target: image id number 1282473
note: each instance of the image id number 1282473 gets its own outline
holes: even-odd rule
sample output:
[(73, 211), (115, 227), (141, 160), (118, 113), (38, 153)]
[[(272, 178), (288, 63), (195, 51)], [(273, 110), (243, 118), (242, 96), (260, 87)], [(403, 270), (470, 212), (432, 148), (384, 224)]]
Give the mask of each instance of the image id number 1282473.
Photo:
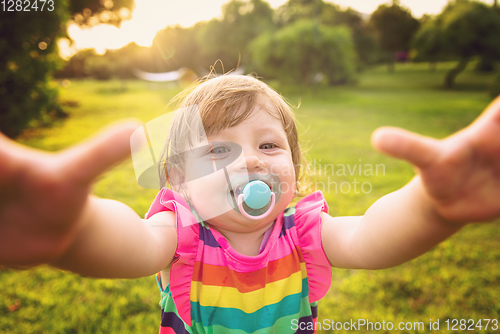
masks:
[(480, 319), (476, 321), (472, 319), (448, 319), (444, 322), (447, 324), (447, 330), (455, 331), (462, 330), (460, 331), (469, 330), (477, 330), (481, 331), (482, 329), (486, 330), (490, 329), (495, 331), (499, 329), (499, 323), (498, 319)]
[(26, 12), (33, 11), (54, 11), (54, 0), (1, 0), (0, 2), (2, 11), (6, 12), (14, 12), (14, 11), (18, 12), (22, 11)]

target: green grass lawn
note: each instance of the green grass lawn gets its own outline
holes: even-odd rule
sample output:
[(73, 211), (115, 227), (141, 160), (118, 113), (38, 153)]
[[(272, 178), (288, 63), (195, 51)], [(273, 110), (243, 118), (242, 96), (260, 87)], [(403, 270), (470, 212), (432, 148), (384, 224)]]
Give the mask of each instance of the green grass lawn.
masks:
[[(361, 73), (357, 87), (319, 87), (313, 90), (277, 87), (293, 104), (301, 106), (296, 111), (303, 147), (310, 163), (317, 168), (308, 172), (311, 184), (324, 191), (332, 216), (361, 215), (376, 199), (403, 186), (414, 174), (410, 165), (381, 155), (370, 147), (370, 137), (373, 130), (382, 125), (397, 126), (438, 138), (443, 138), (464, 127), (477, 117), (491, 100), (485, 90), (493, 76), (477, 74), (470, 70), (458, 76), (456, 90), (443, 90), (441, 84), (448, 64), (440, 65), (435, 73), (428, 71), (427, 64), (406, 64), (398, 66), (395, 73), (389, 74), (383, 66)], [(378, 271), (333, 269), (333, 285), (320, 304), (319, 320), (347, 321), (367, 318), (372, 322), (424, 322), (426, 331), (408, 330), (404, 332), (428, 332), (430, 319), (440, 322), (440, 332), (446, 331), (446, 319), (500, 319), (500, 227), (499, 222), (469, 226), (421, 257), (395, 268)], [(131, 280), (101, 280), (85, 278), (44, 266), (22, 271), (0, 270), (0, 333), (157, 333), (160, 319), (159, 294), (154, 277)], [(32, 130), (19, 140), (23, 144), (51, 151), (58, 150), (83, 140), (106, 125), (122, 118), (133, 117), (147, 121), (163, 114), (167, 103), (181, 88), (135, 81), (127, 82), (127, 91), (121, 91), (119, 82), (74, 81), (61, 92), (65, 101), (77, 101), (78, 105), (70, 109), (71, 117), (52, 128)], [(127, 161), (106, 174), (95, 185), (94, 192), (99, 196), (121, 200), (143, 216), (157, 192), (140, 188), (136, 182), (131, 162)], [(484, 320), (481, 332), (499, 332), (491, 327), (484, 331)], [(374, 175), (366, 175), (371, 165)], [(335, 332), (322, 329), (320, 333)], [(368, 332), (363, 329), (352, 332)]]

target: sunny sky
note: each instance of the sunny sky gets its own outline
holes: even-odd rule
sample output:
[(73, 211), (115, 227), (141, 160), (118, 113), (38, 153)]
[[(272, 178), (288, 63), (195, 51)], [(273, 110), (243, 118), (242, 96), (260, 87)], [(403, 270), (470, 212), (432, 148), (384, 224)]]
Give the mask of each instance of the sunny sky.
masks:
[[(132, 19), (123, 23), (119, 29), (113, 26), (101, 24), (90, 29), (82, 29), (76, 25), (70, 25), (68, 29), (69, 36), (75, 41), (75, 45), (70, 49), (68, 40), (61, 40), (60, 45), (62, 55), (68, 57), (78, 49), (95, 48), (98, 53), (104, 53), (106, 49), (117, 49), (133, 41), (142, 46), (150, 46), (156, 32), (170, 25), (180, 24), (185, 27), (190, 26), (197, 22), (221, 16), (221, 6), (230, 0), (135, 0), (136, 6), (132, 13)], [(410, 9), (415, 17), (419, 18), (424, 14), (434, 14), (439, 13), (449, 0), (400, 0), (401, 5)], [(393, 2), (390, 0), (325, 0), (346, 7), (350, 7), (360, 12), (368, 14), (372, 13), (380, 4)], [(267, 0), (272, 7), (277, 8), (288, 0)], [(486, 3), (493, 4), (493, 0), (482, 0)]]

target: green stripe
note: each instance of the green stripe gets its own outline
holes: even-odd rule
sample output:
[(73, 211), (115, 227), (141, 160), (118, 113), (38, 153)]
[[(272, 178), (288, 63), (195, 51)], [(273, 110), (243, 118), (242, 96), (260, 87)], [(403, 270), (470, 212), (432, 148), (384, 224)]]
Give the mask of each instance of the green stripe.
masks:
[[(308, 297), (304, 297), (301, 301), (300, 310), (301, 312), (280, 317), (271, 324), (263, 324), (263, 319), (255, 318), (250, 315), (249, 317), (245, 318), (242, 324), (246, 324), (246, 326), (235, 326), (239, 320), (229, 319), (230, 327), (219, 324), (203, 327), (202, 324), (193, 322), (193, 333), (219, 333), (242, 334), (252, 333), (255, 334), (260, 334), (269, 333), (270, 328), (272, 328), (272, 332), (281, 334), (288, 333), (295, 333), (295, 331), (291, 329), (292, 320), (307, 316), (311, 314), (310, 304), (308, 302)], [(236, 327), (247, 327), (245, 328), (234, 328)], [(267, 325), (270, 326), (263, 327)]]
[[(182, 319), (179, 315), (171, 294), (169, 288), (169, 284), (161, 294), (162, 298), (161, 297), (160, 305), (161, 309), (166, 313), (171, 312), (175, 313), (180, 319)], [(192, 329), (185, 323), (184, 324), (185, 330), (189, 333), (193, 333)]]
[[(297, 315), (289, 315), (281, 318), (276, 321), (272, 328), (272, 333), (287, 334), (291, 334), (297, 332), (294, 330), (292, 330), (292, 320), (301, 318)], [(194, 333), (206, 333), (229, 334), (246, 334), (250, 333), (243, 330), (237, 329), (229, 329), (225, 327), (218, 325), (213, 325), (215, 326), (210, 326), (205, 329), (197, 329), (200, 331)], [(253, 334), (269, 334), (270, 330), (267, 326), (266, 328), (262, 328), (252, 333)]]
[(284, 212), (284, 217), (289, 216), (295, 214), (295, 207), (289, 207), (291, 208), (286, 208)]
[[(239, 309), (233, 308), (211, 307), (200, 306), (198, 302), (191, 302), (191, 316), (193, 321), (193, 325), (202, 332), (203, 323), (208, 327), (219, 326), (234, 330), (238, 329), (248, 333), (251, 333), (274, 325), (278, 319), (291, 316), (293, 319), (311, 315), (311, 310), (308, 298), (308, 282), (306, 277), (302, 281), (302, 292), (284, 297), (280, 302), (265, 306), (255, 312), (248, 314)], [(208, 329), (207, 333), (212, 332)]]

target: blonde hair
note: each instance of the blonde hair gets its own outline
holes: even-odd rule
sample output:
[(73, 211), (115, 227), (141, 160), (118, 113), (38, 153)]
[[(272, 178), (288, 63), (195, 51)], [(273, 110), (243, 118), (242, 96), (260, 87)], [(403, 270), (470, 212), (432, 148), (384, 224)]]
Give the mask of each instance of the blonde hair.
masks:
[[(206, 137), (216, 135), (221, 131), (237, 125), (251, 116), (255, 106), (270, 103), (275, 108), (263, 108), (270, 114), (280, 120), (283, 126), (291, 152), (296, 178), (296, 195), (301, 195), (300, 190), (304, 179), (301, 167), (305, 162), (298, 140), (298, 134), (293, 113), (290, 104), (285, 101), (283, 97), (265, 83), (252, 76), (236, 75), (224, 75), (214, 78), (204, 78), (200, 80), (191, 87), (174, 98), (174, 102), (179, 100), (178, 107), (182, 112), (174, 116), (168, 137), (162, 155), (162, 161), (166, 162), (160, 170), (160, 175), (163, 182), (168, 182), (172, 185), (173, 180), (169, 172), (174, 165), (177, 170), (183, 171), (184, 161), (182, 154), (187, 144), (192, 145), (194, 139), (192, 122), (200, 117)], [(202, 134), (198, 131), (194, 131), (199, 140)]]

